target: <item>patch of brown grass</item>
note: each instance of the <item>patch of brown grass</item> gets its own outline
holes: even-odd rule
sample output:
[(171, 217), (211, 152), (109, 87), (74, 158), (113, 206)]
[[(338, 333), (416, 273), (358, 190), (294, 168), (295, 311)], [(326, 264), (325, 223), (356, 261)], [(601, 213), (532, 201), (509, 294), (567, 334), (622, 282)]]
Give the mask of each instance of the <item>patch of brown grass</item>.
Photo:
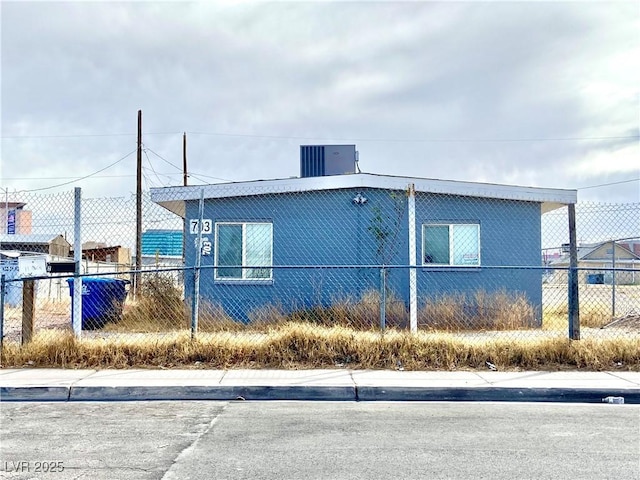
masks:
[(420, 327), (434, 330), (457, 331), (468, 330), (472, 331), (485, 330), (511, 330), (531, 328), (536, 325), (535, 308), (529, 303), (524, 294), (501, 291), (490, 293), (483, 290), (479, 290), (470, 295), (464, 293), (446, 294), (430, 299), (426, 299), (423, 306), (418, 313), (418, 322)]
[[(287, 323), (291, 322), (308, 323), (312, 325), (331, 326), (340, 326), (360, 330), (375, 330), (380, 329), (380, 292), (371, 290), (363, 293), (360, 298), (347, 296), (334, 299), (329, 306), (319, 305), (295, 310), (290, 313), (286, 313), (280, 308), (271, 306), (266, 308), (260, 315), (253, 313), (253, 317), (259, 319), (256, 323), (260, 324), (271, 323)], [(403, 328), (408, 327), (406, 308), (403, 301), (391, 292), (386, 296), (385, 328)]]
[[(579, 310), (580, 327), (591, 328), (600, 328), (609, 324), (612, 320), (610, 307), (606, 305), (596, 303), (592, 303), (582, 300)], [(543, 329), (548, 330), (566, 330), (568, 327), (568, 307), (566, 303), (552, 305), (544, 308), (543, 317)]]
[(331, 368), (339, 364), (351, 368), (394, 369), (399, 361), (406, 370), (434, 370), (486, 369), (485, 362), (490, 361), (503, 370), (551, 370), (567, 368), (602, 370), (617, 368), (640, 370), (640, 339), (587, 339), (573, 342), (559, 338), (517, 339), (509, 338), (466, 341), (450, 334), (421, 332), (413, 335), (404, 331), (390, 330), (385, 332), (361, 331), (339, 326), (329, 327), (299, 323), (286, 323), (259, 333), (254, 331), (202, 333), (194, 340), (190, 340), (188, 332), (168, 334), (152, 339), (136, 340), (125, 337), (114, 339), (75, 339), (70, 332), (58, 332), (44, 336), (36, 335), (34, 341), (24, 346), (11, 343), (5, 345), (2, 364), (6, 367), (26, 366), (76, 368), (192, 368), (196, 364), (201, 368)]

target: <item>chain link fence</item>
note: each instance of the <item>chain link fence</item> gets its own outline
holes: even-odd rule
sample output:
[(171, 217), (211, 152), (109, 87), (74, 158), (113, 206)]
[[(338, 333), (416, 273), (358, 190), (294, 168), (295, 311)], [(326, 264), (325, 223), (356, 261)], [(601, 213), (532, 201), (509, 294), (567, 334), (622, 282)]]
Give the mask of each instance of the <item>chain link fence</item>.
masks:
[[(0, 248), (2, 265), (2, 342), (23, 343), (73, 330), (80, 338), (133, 339), (148, 342), (178, 334), (200, 335), (222, 332), (226, 335), (261, 335), (274, 327), (293, 322), (309, 328), (337, 325), (360, 331), (397, 329), (428, 332), (467, 339), (568, 337), (569, 323), (568, 280), (571, 263), (567, 207), (549, 202), (471, 193), (466, 195), (380, 188), (339, 188), (298, 191), (283, 184), (248, 182), (240, 189), (234, 184), (160, 189), (143, 195), (141, 251), (136, 253), (136, 198), (82, 198), (80, 222), (75, 221), (74, 191), (58, 194), (8, 193), (0, 210), (3, 225)], [(628, 338), (640, 334), (640, 204), (579, 203), (576, 207), (577, 263), (581, 338)], [(82, 256), (78, 273), (68, 271), (74, 260), (75, 233), (80, 225)], [(82, 279), (81, 312), (74, 318), (73, 286)], [(141, 255), (141, 270), (135, 270), (136, 254)]]

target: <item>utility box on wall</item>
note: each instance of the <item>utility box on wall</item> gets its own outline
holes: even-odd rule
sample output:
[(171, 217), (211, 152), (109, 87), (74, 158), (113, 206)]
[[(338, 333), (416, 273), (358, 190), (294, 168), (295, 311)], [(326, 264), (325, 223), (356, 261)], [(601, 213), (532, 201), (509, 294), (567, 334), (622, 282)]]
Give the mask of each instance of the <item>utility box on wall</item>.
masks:
[(356, 172), (357, 153), (354, 145), (302, 145), (300, 148), (300, 165), (301, 169), (300, 174), (301, 177), (312, 177), (336, 175), (348, 174)]

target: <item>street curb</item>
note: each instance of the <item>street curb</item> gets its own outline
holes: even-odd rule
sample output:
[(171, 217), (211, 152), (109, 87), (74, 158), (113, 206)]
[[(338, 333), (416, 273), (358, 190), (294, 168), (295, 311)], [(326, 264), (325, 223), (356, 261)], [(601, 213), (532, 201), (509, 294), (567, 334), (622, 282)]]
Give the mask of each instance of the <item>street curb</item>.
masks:
[(23, 387), (0, 387), (0, 402), (13, 401), (39, 401), (43, 402), (68, 401), (70, 394), (70, 387), (60, 386), (27, 386)]
[(356, 401), (367, 402), (386, 401), (445, 402), (539, 402), (562, 403), (602, 403), (605, 397), (624, 397), (624, 404), (640, 404), (640, 388), (609, 389), (605, 388), (524, 388), (498, 387), (432, 387), (330, 386), (216, 386), (36, 386), (0, 387), (0, 402), (110, 401), (177, 401), (181, 400), (254, 401), (284, 400), (299, 401)]
[(580, 403), (602, 403), (605, 397), (624, 397), (624, 403), (633, 404), (640, 404), (640, 389), (546, 388), (477, 387), (440, 388), (435, 387), (358, 387), (358, 401), (455, 401), (478, 402), (527, 402)]
[(222, 401), (241, 400), (293, 400), (316, 401), (352, 401), (356, 399), (355, 387), (351, 386), (338, 387), (330, 386), (178, 386), (172, 386), (166, 387), (158, 386), (111, 387), (99, 386), (79, 386), (72, 387), (69, 397), (69, 401), (135, 401), (158, 400), (218, 400)]

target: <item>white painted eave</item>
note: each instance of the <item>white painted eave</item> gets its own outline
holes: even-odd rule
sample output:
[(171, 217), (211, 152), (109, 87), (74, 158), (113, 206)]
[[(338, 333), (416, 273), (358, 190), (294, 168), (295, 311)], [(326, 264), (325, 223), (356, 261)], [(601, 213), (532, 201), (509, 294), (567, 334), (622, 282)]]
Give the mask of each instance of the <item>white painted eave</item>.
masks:
[(239, 182), (205, 185), (151, 188), (151, 197), (153, 201), (182, 217), (185, 215), (185, 201), (200, 200), (200, 192), (204, 189), (204, 199), (238, 197), (282, 193), (290, 193), (344, 189), (368, 188), (398, 190), (406, 190), (409, 184), (414, 184), (416, 193), (430, 193), (511, 200), (538, 202), (542, 204), (541, 214), (569, 204), (577, 203), (577, 190), (557, 189), (471, 182), (380, 175), (361, 173), (342, 175)]

